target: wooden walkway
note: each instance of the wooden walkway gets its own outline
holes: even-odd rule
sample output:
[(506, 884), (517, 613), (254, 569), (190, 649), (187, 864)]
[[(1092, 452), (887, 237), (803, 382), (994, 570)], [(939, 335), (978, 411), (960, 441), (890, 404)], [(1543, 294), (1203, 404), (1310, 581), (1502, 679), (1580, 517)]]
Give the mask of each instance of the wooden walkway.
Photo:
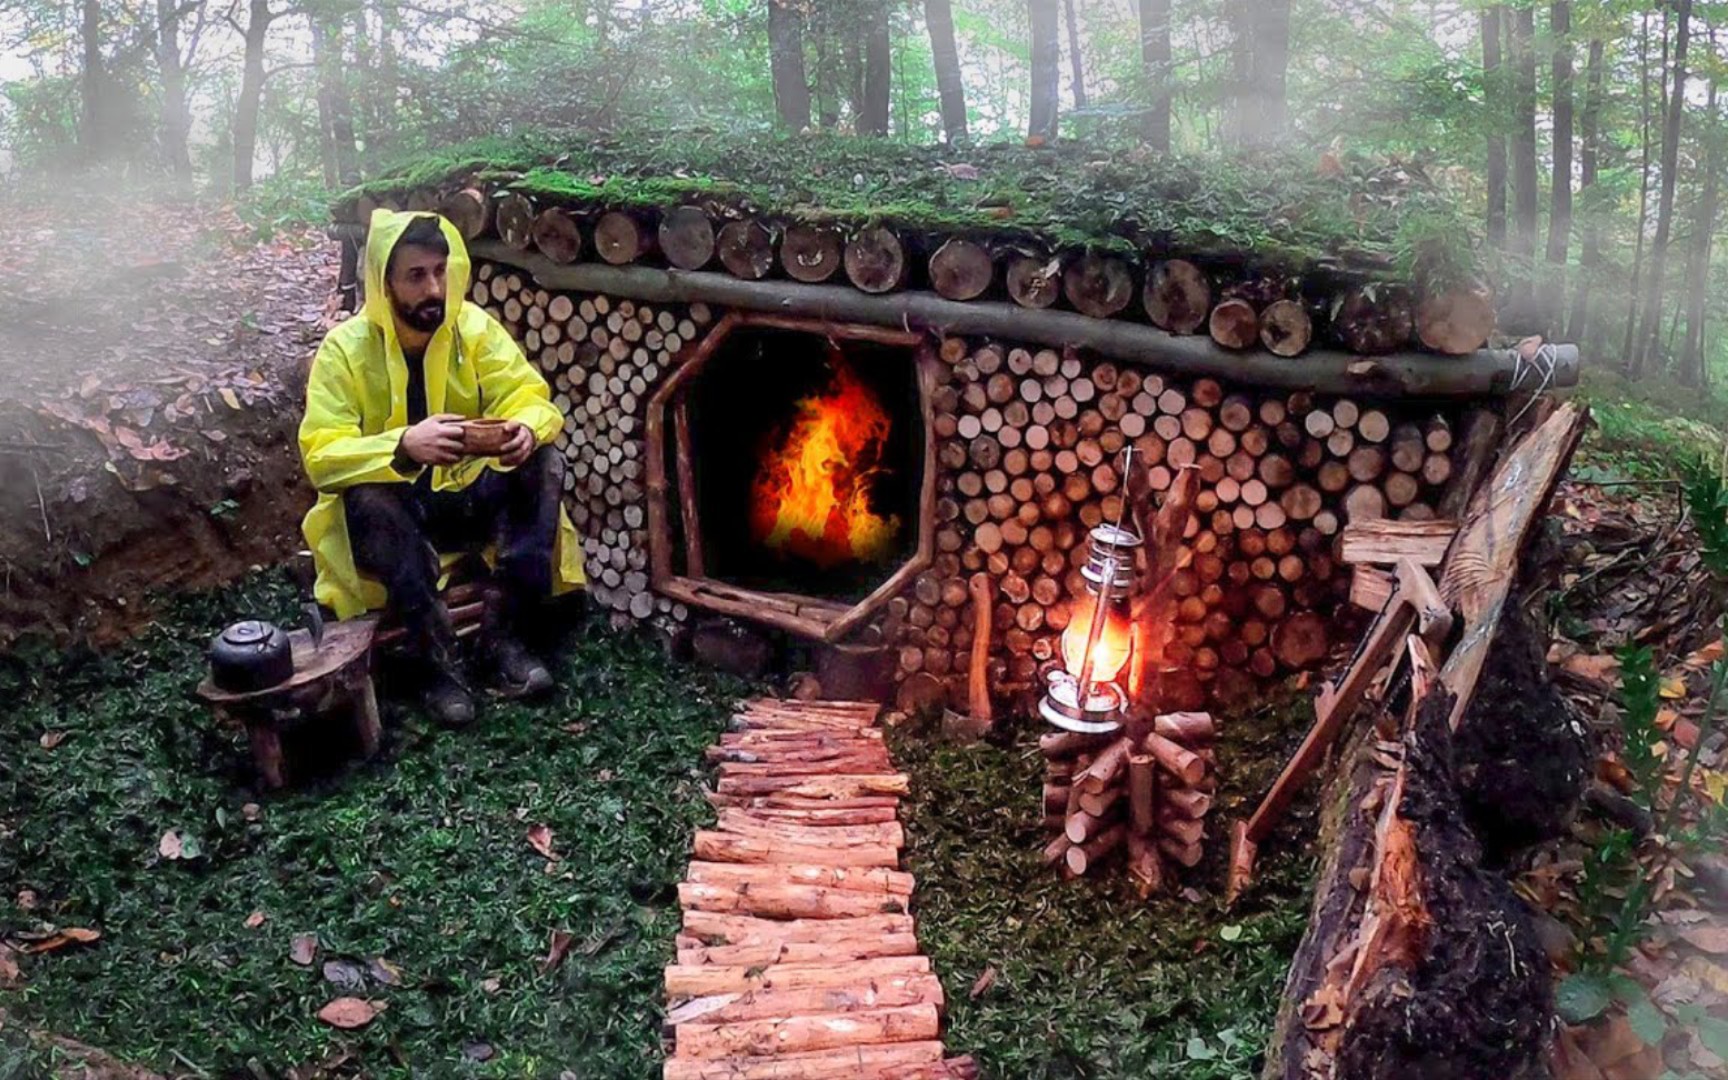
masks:
[(675, 963), (665, 971), (670, 1049), (664, 1080), (973, 1080), (979, 1071), (970, 1057), (946, 1058), (939, 1036), (944, 993), (928, 959), (919, 953), (910, 903), (914, 879), (897, 868), (905, 836), (896, 814), (908, 781), (889, 761), (874, 703), (751, 700), (743, 705), (719, 744), (707, 752), (720, 770), (712, 801), (719, 813), (717, 828), (695, 835), (695, 859), (678, 891), (684, 914)]

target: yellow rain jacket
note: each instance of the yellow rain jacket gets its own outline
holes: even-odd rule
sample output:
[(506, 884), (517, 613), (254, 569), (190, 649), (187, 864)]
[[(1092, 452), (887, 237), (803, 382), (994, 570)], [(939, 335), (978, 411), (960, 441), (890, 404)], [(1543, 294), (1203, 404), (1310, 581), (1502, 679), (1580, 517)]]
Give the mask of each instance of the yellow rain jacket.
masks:
[[(401, 474), (391, 464), (406, 428), (408, 372), (397, 335), (385, 277), (388, 256), (404, 230), (418, 214), (379, 209), (371, 217), (365, 255), (365, 300), (363, 310), (331, 331), (318, 349), (309, 378), (306, 409), (298, 440), (307, 475), (320, 496), (302, 526), (316, 566), (315, 598), (343, 619), (385, 606), (385, 587), (356, 570), (340, 493), (352, 485), (375, 483), (413, 484), (423, 470)], [(467, 417), (489, 416), (517, 420), (531, 429), (541, 445), (549, 444), (562, 431), (563, 417), (550, 400), (549, 387), (501, 325), (480, 307), (466, 303), (472, 269), (463, 239), (450, 222), (438, 218), (449, 247), (444, 322), (434, 334), (423, 358), (427, 414), (451, 413)], [(553, 577), (555, 594), (566, 592), (585, 584), (580, 541), (567, 515), (561, 511)], [(458, 490), (475, 481), (485, 469), (504, 469), (494, 458), (466, 458), (452, 465), (432, 467), (431, 486), (438, 491)]]

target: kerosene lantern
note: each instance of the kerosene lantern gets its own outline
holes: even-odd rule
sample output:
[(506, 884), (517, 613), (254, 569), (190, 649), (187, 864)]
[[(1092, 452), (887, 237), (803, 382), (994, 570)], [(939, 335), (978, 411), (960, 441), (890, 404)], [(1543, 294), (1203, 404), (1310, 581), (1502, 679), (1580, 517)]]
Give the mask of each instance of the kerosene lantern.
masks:
[(1089, 533), (1089, 555), (1081, 572), (1088, 594), (1078, 599), (1073, 613), (1059, 640), (1063, 666), (1050, 672), (1046, 693), (1040, 705), (1040, 715), (1056, 726), (1078, 733), (1109, 733), (1119, 728), (1129, 705), (1128, 696), (1120, 680), (1132, 657), (1132, 637), (1129, 605), (1135, 582), (1134, 558), (1142, 538), (1119, 522), (1097, 526)]

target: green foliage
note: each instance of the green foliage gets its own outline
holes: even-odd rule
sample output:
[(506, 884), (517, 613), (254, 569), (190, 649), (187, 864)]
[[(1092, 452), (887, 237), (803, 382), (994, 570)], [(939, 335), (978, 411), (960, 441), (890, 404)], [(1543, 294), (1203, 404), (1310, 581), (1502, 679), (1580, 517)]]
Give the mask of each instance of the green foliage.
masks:
[(1663, 734), (1656, 722), (1660, 706), (1660, 679), (1650, 647), (1629, 645), (1620, 650), (1622, 712), (1620, 760), (1631, 774), (1637, 786), (1632, 796), (1647, 809), (1652, 808), (1661, 781), (1664, 764), (1661, 748)]
[(1704, 563), (1721, 582), (1728, 583), (1728, 486), (1719, 467), (1702, 460), (1695, 460), (1684, 464), (1681, 471), (1685, 498), (1699, 542), (1699, 550)]
[[(42, 919), (103, 931), (96, 945), (24, 961), (26, 984), (5, 1006), (19, 1020), (83, 1040), (140, 1063), (209, 1075), (247, 1075), (253, 1057), (273, 1074), (326, 1057), (336, 1037), (313, 1014), (343, 992), (388, 1002), (389, 1008), (367, 1029), (341, 1036), (367, 1076), (555, 1077), (566, 1067), (596, 1078), (658, 1076), (660, 983), (678, 921), (674, 885), (682, 876), (692, 830), (709, 815), (700, 794), (701, 750), (714, 740), (738, 683), (667, 663), (649, 643), (584, 626), (559, 663), (563, 686), (550, 702), (532, 707), (491, 702), (473, 729), (446, 733), (388, 706), (386, 747), (377, 760), (314, 780), (310, 787), (260, 800), (246, 789), (252, 775), (243, 736), (215, 728), (189, 691), (203, 671), (203, 643), (240, 612), (289, 621), (297, 600), (286, 578), (271, 574), (242, 590), (188, 599), (137, 646), (97, 656), (19, 655), (0, 665), (0, 686), (13, 706), (0, 735), (0, 801), (9, 835), (0, 855), (8, 902), (0, 907), (0, 938)], [(404, 984), (345, 991), (323, 980), (318, 965), (333, 958), (364, 964), (380, 955), (404, 971)], [(171, 862), (157, 856), (158, 839), (171, 827), (198, 839), (200, 856)], [(549, 825), (560, 860), (548, 868), (523, 839), (530, 824)], [(539, 971), (553, 929), (571, 931), (577, 942), (560, 968)], [(291, 938), (316, 932), (322, 951), (310, 969), (289, 961)], [(462, 1058), (467, 1042), (488, 1042), (498, 1054), (483, 1066)], [(33, 915), (9, 903), (26, 886), (41, 898)], [(51, 751), (37, 742), (45, 730), (67, 733)], [(254, 910), (268, 921), (248, 929)]]
[(276, 173), (257, 182), (236, 203), (236, 214), (252, 229), (255, 240), (267, 242), (284, 229), (314, 227), (327, 223), (328, 193), (319, 180), (291, 173)]

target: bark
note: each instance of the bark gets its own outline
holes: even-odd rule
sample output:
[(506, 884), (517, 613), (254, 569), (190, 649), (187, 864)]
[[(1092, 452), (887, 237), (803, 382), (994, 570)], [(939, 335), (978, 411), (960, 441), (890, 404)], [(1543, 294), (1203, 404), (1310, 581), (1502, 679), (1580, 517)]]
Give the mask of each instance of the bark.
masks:
[(1507, 184), (1506, 142), (1503, 127), (1506, 113), (1504, 76), (1502, 71), (1503, 9), (1497, 5), (1484, 9), (1480, 16), (1483, 53), (1485, 104), (1489, 119), (1486, 164), (1487, 204), (1487, 234), (1492, 245), (1503, 248), (1506, 240)]
[(1680, 352), (1680, 378), (1688, 385), (1702, 388), (1705, 384), (1704, 331), (1707, 314), (1707, 291), (1712, 243), (1719, 209), (1721, 172), (1728, 164), (1724, 159), (1722, 123), (1718, 111), (1719, 80), (1713, 78), (1710, 82), (1706, 115), (1709, 123), (1703, 185), (1698, 200), (1687, 273), (1688, 294), (1685, 306), (1686, 320), (1685, 336)]
[(237, 101), (233, 129), (233, 193), (238, 194), (251, 187), (257, 140), (258, 122), (265, 75), (264, 64), (264, 46), (273, 15), (268, 0), (248, 0), (248, 20), (244, 33), (244, 55), (241, 87)]
[(1059, 109), (1059, 69), (1060, 49), (1057, 0), (1028, 0), (1031, 23), (1031, 75), (1029, 139), (1048, 141), (1054, 140), (1058, 132)]
[(892, 54), (889, 19), (886, 0), (874, 0), (866, 10), (862, 104), (863, 108), (858, 118), (858, 133), (863, 134), (886, 135), (889, 129)]
[(1537, 239), (1539, 198), (1537, 171), (1536, 88), (1533, 10), (1526, 7), (1513, 12), (1511, 17), (1512, 87), (1513, 117), (1511, 143), (1512, 188), (1513, 199), (1510, 252), (1524, 263), (1515, 269), (1523, 279), (1514, 293), (1514, 308), (1522, 306), (1529, 298)]
[(800, 16), (788, 6), (786, 0), (770, 0), (768, 8), (771, 76), (778, 115), (781, 124), (794, 132), (802, 130), (810, 125), (810, 92), (805, 70)]
[(1685, 106), (1684, 94), (1686, 79), (1692, 0), (1678, 0), (1676, 12), (1678, 26), (1675, 33), (1670, 97), (1664, 128), (1657, 224), (1651, 243), (1650, 263), (1644, 299), (1643, 323), (1647, 337), (1637, 356), (1635, 373), (1660, 367), (1661, 354), (1660, 321), (1665, 285), (1667, 250), (1672, 232), (1680, 137)]
[[(1587, 199), (1597, 181), (1601, 151), (1601, 121), (1603, 102), (1603, 66), (1605, 47), (1601, 39), (1590, 41), (1586, 72), (1585, 101), (1581, 119), (1580, 198)], [(1567, 320), (1567, 336), (1574, 341), (1590, 341), (1589, 302), (1593, 276), (1601, 261), (1601, 230), (1595, 214), (1586, 205), (1586, 217), (1583, 229), (1579, 279), (1573, 296), (1571, 312)]]
[(1075, 109), (1084, 109), (1087, 105), (1087, 99), (1078, 26), (1074, 0), (1064, 0), (1065, 13), (1068, 31), (1070, 61)]
[(182, 10), (173, 0), (157, 0), (156, 56), (163, 83), (161, 130), (164, 157), (171, 174), (183, 188), (192, 182), (192, 170), (188, 142), (190, 116), (186, 101), (185, 76), (180, 50), (179, 30)]
[(1574, 125), (1573, 78), (1570, 8), (1569, 0), (1555, 0), (1550, 7), (1550, 29), (1553, 40), (1551, 71), (1553, 102), (1553, 163), (1546, 259), (1550, 266), (1543, 307), (1545, 322), (1550, 329), (1560, 326), (1565, 296), (1565, 275), (1573, 213), (1571, 185)]
[(1235, 76), (1234, 114), (1231, 126), (1236, 142), (1244, 146), (1264, 145), (1276, 141), (1285, 134), (1287, 118), (1286, 76), (1289, 56), (1290, 0), (1243, 0), (1236, 13)]
[(1149, 93), (1149, 105), (1144, 121), (1143, 138), (1155, 151), (1169, 152), (1171, 140), (1172, 91), (1170, 83), (1171, 69), (1170, 0), (1139, 0), (1138, 9), (1140, 24), (1142, 74)]
[(967, 136), (967, 113), (955, 36), (951, 0), (924, 0), (925, 19), (930, 36), (934, 68), (940, 102), (940, 108), (945, 140), (951, 143)]

